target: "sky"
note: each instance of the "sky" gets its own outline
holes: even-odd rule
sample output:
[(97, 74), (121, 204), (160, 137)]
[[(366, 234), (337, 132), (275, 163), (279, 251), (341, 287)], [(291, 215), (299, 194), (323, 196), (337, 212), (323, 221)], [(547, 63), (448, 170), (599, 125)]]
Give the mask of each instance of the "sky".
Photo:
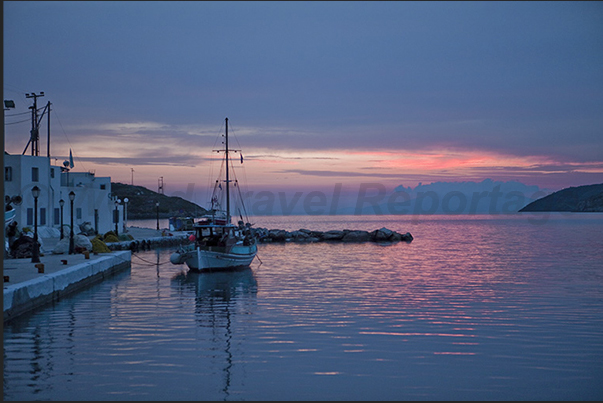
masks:
[[(352, 192), (364, 183), (379, 183), (391, 189), (435, 182), (514, 181), (551, 190), (603, 182), (603, 2), (327, 2), (65, 1), (7, 1), (3, 3), (4, 99), (15, 100), (16, 108), (5, 111), (5, 152), (22, 154), (29, 138), (31, 99), (24, 94), (44, 92), (37, 107), (51, 102), (51, 156), (59, 166), (72, 149), (76, 171), (94, 171), (97, 176), (110, 176), (113, 182), (131, 183), (156, 190), (162, 177), (165, 192), (200, 202), (213, 180), (224, 121), (228, 117), (231, 146), (242, 150), (244, 164), (236, 164), (241, 179), (253, 191), (304, 191), (333, 189), (339, 183)], [(43, 119), (40, 152), (46, 154), (46, 123)]]

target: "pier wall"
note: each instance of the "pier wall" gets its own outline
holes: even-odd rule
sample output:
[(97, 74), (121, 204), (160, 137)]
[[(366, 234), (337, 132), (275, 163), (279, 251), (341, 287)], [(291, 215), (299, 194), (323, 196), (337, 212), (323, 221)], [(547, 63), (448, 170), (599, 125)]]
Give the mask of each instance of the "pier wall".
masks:
[(119, 251), (106, 256), (102, 256), (94, 260), (82, 263), (39, 277), (4, 287), (3, 294), (3, 304), (4, 322), (41, 306), (57, 300), (80, 289), (100, 281), (120, 271), (125, 270), (131, 267), (131, 251)]

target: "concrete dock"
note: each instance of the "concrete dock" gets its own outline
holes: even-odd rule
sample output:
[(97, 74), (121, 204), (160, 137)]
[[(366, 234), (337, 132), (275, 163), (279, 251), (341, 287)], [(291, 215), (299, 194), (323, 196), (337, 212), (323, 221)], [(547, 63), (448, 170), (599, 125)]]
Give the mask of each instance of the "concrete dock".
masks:
[[(83, 254), (55, 254), (49, 253), (59, 240), (58, 238), (42, 238), (44, 247), (39, 264), (31, 262), (31, 258), (19, 259), (3, 259), (3, 310), (4, 322), (34, 309), (57, 300), (67, 295), (106, 278), (116, 273), (130, 268), (132, 252), (129, 248), (131, 241), (109, 244), (113, 252), (94, 254), (90, 251), (87, 257)], [(161, 231), (145, 228), (129, 227), (128, 232), (139, 242), (144, 241), (148, 246), (157, 247), (186, 241), (187, 233), (177, 233), (167, 237), (163, 236)]]
[(47, 255), (40, 257), (40, 264), (32, 263), (31, 258), (23, 259), (5, 259), (3, 270), (4, 279), (3, 296), (3, 315), (5, 321), (44, 305), (57, 300), (84, 287), (100, 281), (113, 274), (131, 268), (131, 251), (117, 251), (116, 252), (99, 254), (95, 255), (90, 252), (88, 260), (84, 254), (60, 255)]

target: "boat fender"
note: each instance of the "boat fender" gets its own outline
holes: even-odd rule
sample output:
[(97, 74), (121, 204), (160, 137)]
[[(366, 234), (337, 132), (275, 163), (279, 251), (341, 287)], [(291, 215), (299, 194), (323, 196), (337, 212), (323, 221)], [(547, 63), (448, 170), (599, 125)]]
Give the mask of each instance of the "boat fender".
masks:
[(173, 264), (183, 264), (184, 262), (183, 254), (177, 253), (179, 252), (174, 252), (170, 257), (170, 262)]

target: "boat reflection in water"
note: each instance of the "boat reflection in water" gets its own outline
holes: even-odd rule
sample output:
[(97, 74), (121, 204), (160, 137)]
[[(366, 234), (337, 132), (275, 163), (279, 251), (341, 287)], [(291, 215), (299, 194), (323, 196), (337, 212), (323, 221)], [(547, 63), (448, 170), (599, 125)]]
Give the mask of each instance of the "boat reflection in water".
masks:
[[(195, 319), (200, 327), (212, 329), (212, 341), (216, 342), (216, 350), (225, 352), (225, 361), (223, 369), (224, 377), (224, 385), (223, 390), (225, 400), (230, 394), (230, 390), (233, 373), (233, 359), (234, 353), (243, 353), (238, 351), (233, 351), (233, 337), (242, 338), (245, 334), (245, 329), (240, 329), (241, 321), (236, 320), (237, 316), (251, 314), (256, 304), (257, 290), (257, 282), (252, 270), (249, 268), (238, 271), (222, 272), (206, 272), (202, 273), (191, 271), (181, 273), (172, 280), (185, 290), (193, 288), (196, 294), (195, 303)], [(242, 363), (241, 359), (237, 358), (236, 363)]]

